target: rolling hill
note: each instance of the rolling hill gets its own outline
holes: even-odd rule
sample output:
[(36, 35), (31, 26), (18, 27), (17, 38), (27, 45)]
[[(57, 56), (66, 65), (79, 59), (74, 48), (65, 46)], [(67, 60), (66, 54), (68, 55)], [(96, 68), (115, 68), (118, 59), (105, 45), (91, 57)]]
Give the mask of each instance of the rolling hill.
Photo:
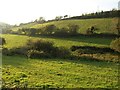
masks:
[[(102, 53), (91, 53), (92, 52), (88, 50), (87, 49), (85, 54), (84, 54), (73, 52), (70, 54), (75, 54), (80, 56), (79, 58), (71, 59), (70, 57), (65, 59), (66, 58), (54, 58), (56, 57), (48, 58), (29, 58), (23, 55), (20, 55), (16, 53), (12, 55), (4, 54), (2, 56), (3, 60), (2, 65), (2, 77), (3, 81), (2, 84), (2, 88), (39, 88), (47, 89), (50, 88), (117, 88), (119, 87), (118, 82), (118, 73), (119, 63), (115, 62), (120, 59), (119, 58), (118, 54), (114, 52), (114, 53), (107, 52), (107, 53), (102, 52)], [(115, 39), (115, 37), (105, 37), (85, 36), (83, 35), (71, 37), (62, 37), (38, 36), (17, 35), (13, 34), (2, 34), (1, 36), (6, 39), (6, 44), (3, 45), (4, 49), (4, 53), (13, 53), (14, 49), (16, 51), (22, 47), (25, 46), (27, 41), (30, 40), (39, 40), (37, 39), (46, 40), (52, 42), (53, 42), (55, 47), (63, 47), (70, 50), (71, 46), (89, 46), (100, 47), (109, 48), (110, 46), (111, 41)], [(80, 29), (79, 30), (80, 33), (85, 33), (88, 28), (92, 26), (96, 26), (99, 30), (98, 33), (108, 33), (117, 34), (116, 26), (117, 22), (117, 18), (104, 18), (100, 19), (84, 19), (64, 20), (48, 22), (41, 24), (35, 23), (31, 23), (25, 24), (15, 27), (12, 28), (13, 31), (16, 31), (21, 28), (38, 28), (45, 27), (45, 26), (53, 24), (58, 27), (66, 27), (70, 24), (74, 24), (79, 25)]]
[(66, 20), (55, 21), (43, 23), (44, 24), (32, 23), (26, 24), (24, 25), (20, 25), (22, 26), (12, 28), (13, 31), (16, 31), (21, 28), (39, 28), (47, 26), (45, 25), (49, 25), (53, 24), (60, 28), (63, 27), (67, 27), (67, 25), (71, 24), (75, 24), (79, 26), (80, 27), (79, 32), (84, 34), (89, 27), (94, 26), (98, 28), (98, 30), (99, 28), (98, 33), (108, 33), (117, 34), (118, 33), (116, 27), (116, 26), (118, 22), (118, 18), (100, 18), (102, 19), (98, 18), (100, 19), (80, 19)]

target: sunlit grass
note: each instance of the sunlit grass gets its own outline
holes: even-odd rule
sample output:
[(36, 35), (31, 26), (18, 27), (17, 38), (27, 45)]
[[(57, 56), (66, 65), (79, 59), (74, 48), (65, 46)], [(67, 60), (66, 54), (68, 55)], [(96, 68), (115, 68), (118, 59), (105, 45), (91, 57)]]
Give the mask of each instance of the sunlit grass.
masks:
[(68, 48), (69, 48), (73, 45), (77, 45), (80, 46), (78, 45), (82, 46), (86, 45), (89, 46), (87, 45), (92, 46), (96, 46), (100, 47), (102, 46), (109, 47), (110, 44), (113, 39), (111, 38), (106, 38), (92, 37), (91, 38), (79, 36), (79, 37), (64, 38), (45, 37), (40, 37), (42, 36), (36, 37), (32, 37), (20, 35), (19, 35), (6, 34), (2, 35), (6, 40), (6, 44), (3, 46), (9, 48), (22, 46), (25, 45), (28, 39), (42, 39), (54, 42), (56, 46), (64, 46)]
[[(19, 57), (15, 56), (13, 57), (3, 56), (3, 78), (5, 81), (6, 84), (7, 82), (8, 87), (14, 87), (18, 84), (20, 88), (21, 87), (25, 86), (27, 83), (27, 87), (41, 87), (46, 86), (58, 88), (58, 87), (63, 88), (63, 87), (68, 88), (95, 88), (99, 87), (104, 88), (117, 88), (118, 86), (118, 65), (114, 63), (100, 62), (94, 61), (90, 61), (86, 59), (75, 60), (57, 59), (28, 59), (24, 57)], [(19, 82), (19, 84), (17, 83)]]
[[(4, 81), (3, 83), (3, 87), (25, 87), (36, 88), (34, 87), (42, 88), (46, 87), (46, 88), (50, 87), (55, 88), (61, 87), (60, 88), (66, 87), (64, 88), (117, 88), (118, 86), (118, 64), (116, 63), (107, 62), (95, 61), (91, 59), (81, 58), (79, 60), (59, 59), (28, 59), (27, 57), (17, 56), (3, 56), (2, 61), (3, 59), (2, 70), (2, 77)], [(73, 45), (81, 45), (81, 46), (85, 45), (101, 47), (101, 46), (108, 47), (109, 47), (110, 43), (112, 40), (112, 38), (108, 38), (90, 37), (92, 38), (84, 37), (80, 36), (80, 37), (59, 38), (51, 37), (45, 37), (41, 36), (37, 37), (31, 37), (20, 35), (5, 34), (1, 36), (6, 39), (6, 43), (4, 47), (10, 48), (22, 46), (26, 43), (28, 39), (43, 39), (54, 42), (56, 46), (63, 46), (68, 48), (72, 46)]]

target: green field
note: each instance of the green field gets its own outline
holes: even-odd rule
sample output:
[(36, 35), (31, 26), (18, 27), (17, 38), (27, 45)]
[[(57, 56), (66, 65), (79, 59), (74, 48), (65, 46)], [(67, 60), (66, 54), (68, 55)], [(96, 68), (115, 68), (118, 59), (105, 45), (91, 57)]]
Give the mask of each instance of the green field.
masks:
[[(18, 87), (39, 88), (69, 88), (118, 88), (118, 63), (112, 62), (105, 62), (108, 61), (114, 61), (118, 60), (118, 56), (113, 54), (107, 53), (105, 54), (94, 54), (95, 59), (90, 58), (86, 58), (83, 56), (78, 59), (71, 60), (67, 59), (54, 58), (52, 59), (28, 59), (27, 57), (18, 55), (11, 56), (7, 56), (3, 55), (3, 64), (2, 68), (3, 74), (2, 72), (3, 80), (3, 87)], [(42, 39), (53, 42), (55, 46), (60, 47), (62, 46), (69, 49), (72, 45), (79, 46), (85, 46), (106, 47), (110, 47), (110, 42), (116, 38), (110, 37), (104, 37), (86, 36), (82, 35), (71, 37), (64, 37), (40, 36), (31, 36), (19, 35), (7, 34), (3, 34), (2, 37), (4, 37), (6, 41), (6, 43), (3, 47), (10, 49), (17, 47), (24, 46), (29, 39)], [(16, 31), (21, 28), (39, 28), (44, 27), (47, 25), (53, 24), (60, 28), (62, 27), (66, 27), (70, 24), (75, 24), (79, 26), (80, 27), (79, 32), (81, 33), (85, 33), (88, 28), (92, 26), (94, 26), (98, 28), (98, 33), (109, 33), (116, 34), (118, 33), (116, 29), (117, 22), (117, 18), (103, 18), (101, 19), (94, 19), (74, 20), (65, 20), (49, 22), (42, 24), (32, 23), (24, 25), (22, 25), (18, 27), (13, 27), (11, 30)], [(96, 61), (96, 56), (99, 61)]]
[(43, 27), (47, 25), (53, 24), (56, 25), (56, 26), (61, 28), (62, 27), (66, 27), (70, 24), (75, 24), (79, 26), (80, 27), (79, 32), (81, 33), (85, 33), (87, 29), (91, 27), (92, 26), (94, 26), (98, 28), (99, 29), (98, 33), (110, 33), (114, 34), (112, 33), (117, 34), (118, 33), (116, 29), (116, 26), (118, 22), (118, 18), (104, 18), (100, 19), (88, 19), (78, 20), (80, 19), (72, 20), (64, 20), (58, 21), (48, 22), (43, 24), (29, 23), (31, 24), (22, 25), (19, 27), (14, 27), (12, 30), (16, 31), (17, 30), (20, 28), (39, 28)]
[(55, 88), (118, 88), (118, 65), (115, 63), (99, 62), (95, 61), (91, 61), (84, 59), (80, 58), (82, 59), (75, 61), (77, 60), (71, 61), (73, 60), (57, 59), (28, 59), (24, 57), (20, 57), (16, 56), (13, 57), (3, 56), (3, 71), (2, 73), (4, 81), (3, 86), (5, 83), (5, 87), (20, 87), (41, 88), (45, 87), (48, 88), (48, 87)]
[[(3, 87), (19, 87), (40, 88), (50, 88), (48, 87), (55, 88), (118, 88), (118, 63), (111, 62), (93, 61), (92, 59), (86, 58), (82, 58), (82, 56), (79, 60), (59, 59), (55, 58), (51, 59), (28, 59), (27, 57), (19, 56), (5, 56), (3, 55), (3, 56), (2, 77), (4, 82), (3, 83)], [(39, 39), (39, 38), (54, 42), (56, 46), (63, 46), (69, 49), (72, 45), (76, 45), (81, 46), (85, 45), (101, 47), (109, 47), (110, 43), (114, 38), (108, 38), (92, 37), (90, 38), (82, 36), (73, 37), (65, 38), (45, 37), (40, 36), (38, 37), (31, 37), (20, 35), (5, 34), (1, 36), (6, 39), (6, 45), (3, 47), (12, 48), (17, 47), (25, 45), (26, 41), (31, 38), (32, 39)]]
[(75, 37), (63, 38), (49, 37), (42, 36), (36, 37), (32, 37), (21, 35), (4, 34), (1, 36), (4, 37), (6, 39), (6, 43), (4, 47), (10, 48), (17, 47), (25, 45), (25, 43), (26, 43), (28, 39), (42, 39), (54, 42), (56, 46), (63, 46), (67, 48), (69, 48), (73, 45), (84, 46), (84, 45), (88, 46), (87, 45), (91, 46), (104, 47), (109, 47), (110, 44), (113, 39), (114, 41), (114, 38), (105, 38), (95, 37), (91, 37), (87, 38), (89, 37), (79, 36)]

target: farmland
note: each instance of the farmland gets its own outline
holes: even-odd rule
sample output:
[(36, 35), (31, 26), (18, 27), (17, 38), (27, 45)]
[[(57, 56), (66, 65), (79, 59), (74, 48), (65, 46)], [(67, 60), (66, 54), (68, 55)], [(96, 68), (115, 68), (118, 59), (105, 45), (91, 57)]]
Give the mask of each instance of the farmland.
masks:
[(19, 87), (38, 88), (48, 87), (55, 88), (118, 88), (118, 64), (114, 63), (101, 62), (86, 60), (86, 59), (74, 60), (74, 61), (62, 59), (28, 59), (23, 57), (15, 56), (13, 57), (3, 56), (3, 78), (5, 82), (2, 84), (6, 87)]
[[(3, 83), (2, 87), (5, 88), (17, 88), (15, 87), (24, 88), (22, 87), (29, 88), (117, 88), (119, 87), (118, 82), (118, 69), (119, 63), (115, 61), (119, 61), (119, 54), (107, 52), (107, 53), (82, 54), (80, 54), (80, 56), (81, 57), (72, 59), (68, 58), (53, 58), (55, 57), (49, 58), (28, 58), (27, 56), (19, 55), (3, 55), (2, 58), (2, 75)], [(27, 35), (3, 34), (4, 35), (0, 35), (6, 40), (6, 44), (3, 45), (3, 47), (8, 49), (9, 51), (13, 48), (19, 48), (26, 45), (26, 43), (29, 39), (36, 40), (43, 39), (41, 40), (46, 40), (50, 42), (53, 42), (54, 47), (64, 47), (70, 50), (71, 46), (88, 46), (102, 48), (110, 48), (110, 43), (116, 38), (114, 37), (102, 37), (79, 35), (80, 36), (64, 37), (44, 36), (40, 35), (32, 36)], [(95, 19), (73, 20), (65, 20), (49, 22), (42, 24), (31, 23), (31, 24), (22, 25), (18, 27), (13, 27), (11, 30), (16, 31), (20, 28), (39, 28), (52, 24), (56, 25), (58, 27), (67, 27), (67, 25), (72, 24), (76, 24), (80, 26), (79, 30), (79, 34), (80, 33), (84, 34), (88, 28), (92, 26), (96, 26), (100, 30), (96, 33), (108, 33), (117, 34), (116, 26), (117, 22), (117, 18), (103, 18), (101, 19)]]
[(118, 19), (116, 18), (103, 18), (101, 19), (85, 19), (81, 20), (77, 19), (73, 20), (63, 20), (59, 21), (47, 22), (43, 24), (39, 24), (33, 23), (22, 25), (19, 27), (14, 27), (12, 30), (16, 31), (21, 28), (39, 28), (44, 27), (44, 26), (53, 24), (58, 27), (60, 28), (63, 27), (67, 27), (67, 25), (71, 24), (75, 24), (79, 26), (80, 27), (79, 32), (81, 33), (85, 33), (85, 32), (88, 28), (92, 26), (97, 26), (95, 27), (99, 28), (98, 34), (99, 33), (112, 33), (117, 34), (116, 26), (118, 21)]
[[(80, 58), (79, 60), (59, 59), (27, 59), (27, 57), (20, 56), (16, 55), (18, 56), (3, 56), (3, 78), (5, 82), (4, 82), (3, 86), (6, 87), (25, 87), (32, 88), (30, 87), (39, 88), (65, 88), (112, 88), (117, 88), (118, 86), (118, 63), (108, 62), (101, 62), (95, 61), (91, 59), (87, 58)], [(6, 40), (6, 42), (5, 47), (9, 48), (18, 47), (24, 45), (25, 45), (26, 42), (28, 38), (36, 39), (40, 38), (52, 41), (54, 42), (56, 46), (64, 46), (68, 48), (73, 45), (88, 45), (100, 47), (109, 47), (109, 45), (112, 40), (112, 38), (92, 38), (92, 37), (88, 39), (84, 37), (62, 38), (44, 37), (31, 37), (20, 35), (22, 36), (18, 35), (4, 34), (3, 36)]]

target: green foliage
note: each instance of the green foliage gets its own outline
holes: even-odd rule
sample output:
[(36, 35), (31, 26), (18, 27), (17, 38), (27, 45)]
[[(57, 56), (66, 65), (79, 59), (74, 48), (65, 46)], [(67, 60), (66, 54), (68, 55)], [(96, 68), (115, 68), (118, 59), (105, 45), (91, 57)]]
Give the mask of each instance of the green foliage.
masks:
[(118, 39), (113, 40), (110, 45), (110, 47), (116, 51), (120, 52), (120, 38), (116, 38)]
[[(117, 34), (118, 34), (118, 29), (117, 31), (116, 26), (118, 23), (118, 18), (102, 18), (98, 19), (99, 18), (95, 19), (85, 19), (75, 20), (77, 19), (67, 20), (53, 21), (44, 23), (42, 24), (34, 23), (30, 23), (16, 27), (13, 27), (12, 30), (15, 31), (16, 31), (23, 28), (29, 28), (42, 29), (42, 28), (47, 26), (50, 25), (54, 25), (58, 28), (64, 28), (69, 26), (67, 25), (76, 25), (80, 26), (79, 31), (78, 29), (78, 33), (85, 34), (86, 34), (86, 30), (90, 27), (93, 26), (97, 26), (95, 27), (99, 28), (99, 33), (107, 33), (114, 34), (112, 33)], [(42, 31), (40, 30), (39, 30), (40, 32)]]
[(45, 35), (59, 36), (67, 36), (74, 35), (78, 34), (79, 26), (77, 25), (72, 24), (74, 25), (68, 25), (68, 28), (63, 27), (63, 28), (56, 27), (54, 24), (50, 24), (52, 25), (47, 25), (44, 27), (38, 28), (40, 29), (32, 28), (24, 28), (20, 29), (16, 32), (18, 32), (18, 34), (23, 34), (31, 36), (34, 36), (38, 34)]
[(73, 25), (69, 24), (71, 25), (68, 25), (68, 28), (70, 35), (74, 35), (78, 34), (79, 26), (74, 24)]
[(45, 40), (39, 39), (37, 40), (28, 40), (27, 45), (28, 48), (31, 49), (41, 51), (47, 52), (51, 52), (51, 51), (53, 48), (53, 42), (52, 42)]
[(24, 28), (20, 29), (15, 33), (20, 34), (26, 35), (33, 36), (39, 33), (39, 29), (31, 28)]
[(28, 50), (27, 55), (28, 58), (48, 58), (49, 57), (50, 59), (50, 55), (49, 54), (44, 52), (44, 51), (31, 50)]
[(6, 42), (5, 38), (1, 37), (0, 38), (0, 45), (2, 45), (6, 44)]
[(112, 9), (114, 10), (108, 11), (104, 11), (93, 13), (85, 14), (81, 16), (75, 16), (68, 19), (87, 19), (100, 18), (107, 18), (120, 17), (119, 15), (120, 11), (120, 10)]
[(55, 36), (63, 36), (64, 37), (70, 35), (68, 33), (68, 29), (66, 28), (61, 28), (56, 31), (54, 33)]
[(43, 32), (45, 35), (52, 35), (57, 29), (57, 28), (53, 23), (52, 25), (48, 25), (45, 27), (43, 28), (45, 28)]
[(97, 27), (93, 26), (92, 26), (86, 30), (86, 34), (91, 35), (91, 34), (95, 34), (97, 30), (99, 30)]
[(54, 57), (61, 58), (68, 58), (72, 55), (71, 54), (70, 50), (65, 48), (66, 47), (57, 47), (53, 50), (52, 54)]
[(44, 23), (46, 20), (45, 21), (44, 17), (40, 17), (37, 21), (37, 23)]
[(44, 31), (40, 34), (48, 35), (61, 36), (67, 36), (74, 35), (78, 34), (79, 26), (77, 25), (71, 24), (73, 25), (68, 25), (68, 28), (64, 27), (62, 28), (56, 27), (53, 23), (52, 25), (48, 25), (42, 29), (44, 29)]
[(28, 52), (27, 56), (31, 58), (44, 58), (42, 57), (47, 58), (49, 57), (50, 59), (51, 57), (64, 58), (68, 57), (70, 55), (70, 51), (69, 50), (62, 47), (58, 47), (60, 48), (53, 46), (53, 43), (49, 41), (46, 41), (41, 39), (39, 40), (29, 40), (27, 43)]
[(119, 57), (119, 53), (114, 51), (114, 50), (111, 49), (107, 47), (101, 47), (87, 46), (73, 46), (69, 49), (71, 49), (72, 53), (74, 56), (75, 57), (76, 56), (78, 58), (82, 57), (91, 58), (93, 60), (101, 61), (116, 62), (120, 62), (119, 59), (118, 55)]
[(2, 50), (2, 54), (5, 55), (11, 56), (18, 55), (22, 55), (26, 56), (27, 50), (28, 49), (24, 47), (20, 47), (18, 48), (15, 47), (10, 49), (4, 48)]
[(120, 37), (120, 19), (119, 17), (117, 25), (118, 34)]
[(64, 17), (60, 16), (56, 16), (55, 19), (57, 21), (62, 19)]

